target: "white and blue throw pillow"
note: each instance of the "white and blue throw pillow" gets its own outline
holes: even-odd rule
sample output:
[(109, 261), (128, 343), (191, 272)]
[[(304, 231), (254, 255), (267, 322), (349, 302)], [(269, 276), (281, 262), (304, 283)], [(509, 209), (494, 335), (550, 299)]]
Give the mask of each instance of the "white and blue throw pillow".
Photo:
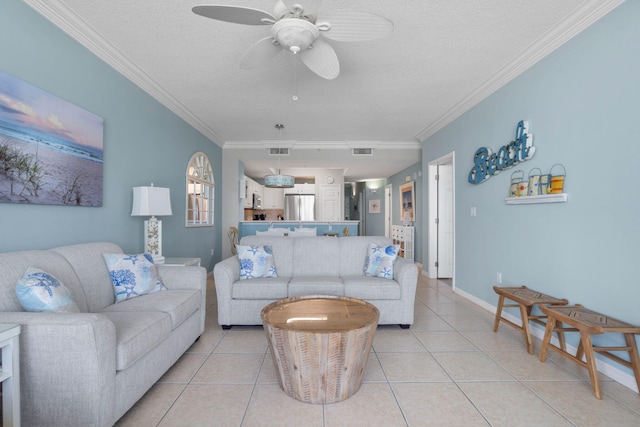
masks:
[(237, 245), (237, 254), (240, 265), (240, 278), (241, 280), (253, 278), (259, 278), (263, 277), (268, 278), (273, 277), (277, 277), (277, 272), (274, 263), (271, 246), (267, 245), (263, 246), (253, 246)]
[(373, 243), (369, 245), (367, 256), (365, 261), (364, 274), (366, 276), (370, 276), (386, 278), (390, 279), (393, 278), (393, 266), (399, 251), (399, 245), (395, 245), (379, 246)]
[(116, 302), (123, 301), (127, 299), (159, 291), (166, 290), (166, 289), (157, 273), (157, 269), (150, 254), (139, 254), (105, 253), (103, 256), (109, 272), (114, 290)]
[(28, 268), (24, 275), (16, 284), (16, 293), (21, 304), (24, 310), (32, 312), (79, 312), (79, 309), (73, 300), (70, 291), (55, 276), (36, 268)]

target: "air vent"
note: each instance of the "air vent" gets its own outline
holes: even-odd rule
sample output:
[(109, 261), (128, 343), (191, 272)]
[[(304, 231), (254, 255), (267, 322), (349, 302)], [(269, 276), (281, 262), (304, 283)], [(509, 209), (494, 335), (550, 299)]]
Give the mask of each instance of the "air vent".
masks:
[(275, 147), (271, 147), (273, 148), (269, 148), (269, 155), (274, 156), (289, 156), (290, 154), (290, 150), (289, 148)]
[(372, 156), (373, 152), (373, 148), (353, 148), (352, 151), (352, 155), (355, 156)]

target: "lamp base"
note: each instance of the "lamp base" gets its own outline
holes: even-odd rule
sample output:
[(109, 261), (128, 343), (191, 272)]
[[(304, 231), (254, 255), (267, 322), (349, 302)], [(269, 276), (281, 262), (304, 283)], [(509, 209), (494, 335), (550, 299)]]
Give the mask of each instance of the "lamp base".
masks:
[(144, 225), (144, 229), (145, 237), (144, 241), (145, 247), (145, 252), (151, 254), (155, 263), (157, 264), (164, 263), (164, 256), (162, 256), (162, 221), (152, 216), (149, 220), (145, 220)]

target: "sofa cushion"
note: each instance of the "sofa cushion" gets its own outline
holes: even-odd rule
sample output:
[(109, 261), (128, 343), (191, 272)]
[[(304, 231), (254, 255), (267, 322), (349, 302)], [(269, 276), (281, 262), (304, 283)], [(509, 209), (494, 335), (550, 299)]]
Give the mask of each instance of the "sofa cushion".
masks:
[(158, 274), (151, 255), (146, 253), (141, 254), (104, 253), (103, 256), (109, 272), (113, 286), (116, 302), (124, 301), (124, 300), (159, 291), (166, 290)]
[(116, 370), (120, 371), (128, 368), (140, 358), (169, 336), (172, 330), (170, 317), (167, 313), (159, 312), (149, 312), (137, 311), (135, 312), (102, 312), (104, 316), (114, 323), (116, 334)]
[(398, 255), (399, 249), (399, 245), (378, 245), (371, 243), (368, 249), (368, 253), (363, 271), (365, 276), (369, 276), (386, 278), (388, 279), (393, 278), (393, 265)]
[(240, 280), (259, 278), (270, 278), (278, 276), (273, 257), (272, 250), (270, 245), (236, 245), (238, 259), (240, 264)]
[(291, 278), (275, 277), (273, 278), (257, 278), (253, 279), (236, 281), (232, 286), (231, 297), (233, 299), (267, 299), (269, 300), (287, 298), (288, 294), (288, 283)]
[(16, 293), (22, 306), (26, 311), (35, 312), (79, 312), (79, 309), (73, 300), (70, 292), (63, 283), (54, 276), (40, 269), (34, 268), (28, 268), (25, 273), (16, 285)]
[(391, 239), (381, 236), (351, 236), (349, 237), (342, 237), (338, 239), (340, 246), (340, 276), (347, 277), (363, 275), (363, 269), (368, 252), (369, 244), (374, 243), (381, 246), (392, 244)]
[(201, 298), (200, 291), (196, 290), (165, 290), (165, 291), (149, 294), (134, 298), (109, 306), (102, 310), (103, 313), (110, 312), (137, 312), (154, 311), (168, 313), (171, 319), (171, 327), (174, 329), (181, 324), (195, 312), (200, 308)]
[(294, 239), (293, 264), (293, 277), (308, 276), (339, 276), (340, 260), (339, 239), (333, 238), (329, 238), (322, 236), (316, 237), (299, 237)]
[(118, 245), (108, 242), (92, 242), (58, 247), (49, 251), (62, 256), (72, 266), (82, 291), (82, 301), (67, 277), (62, 276), (55, 271), (47, 267), (46, 271), (56, 275), (71, 291), (73, 296), (81, 311), (97, 312), (116, 301), (110, 276), (102, 254), (107, 253), (121, 253), (122, 251)]
[(401, 290), (398, 281), (376, 277), (354, 276), (352, 277), (343, 277), (345, 295), (359, 299), (372, 300), (397, 300), (401, 298)]
[(316, 276), (303, 276), (293, 277), (290, 281), (288, 287), (288, 296), (291, 297), (295, 296), (318, 295), (325, 295), (344, 296), (345, 292), (343, 282), (339, 276), (324, 276), (318, 275)]

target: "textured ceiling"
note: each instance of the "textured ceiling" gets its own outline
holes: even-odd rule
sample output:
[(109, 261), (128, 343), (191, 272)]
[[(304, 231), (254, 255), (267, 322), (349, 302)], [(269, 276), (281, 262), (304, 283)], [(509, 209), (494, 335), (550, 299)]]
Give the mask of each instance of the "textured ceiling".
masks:
[[(243, 54), (254, 42), (270, 35), (269, 26), (247, 26), (208, 19), (190, 12), (193, 6), (203, 4), (233, 4), (272, 12), (275, 0), (251, 0), (212, 2), (173, 0), (121, 0), (99, 1), (73, 0), (24, 0), (219, 145), (229, 150), (240, 150), (248, 174), (261, 176), (275, 163), (263, 147), (273, 140), (284, 140), (293, 145), (292, 156), (282, 159), (281, 167), (346, 167), (345, 180), (384, 178), (420, 161), (420, 142), (616, 6), (622, 0), (410, 0), (399, 2), (372, 0), (325, 0), (319, 13), (344, 9), (364, 11), (384, 16), (394, 23), (394, 31), (387, 38), (367, 42), (351, 43), (328, 40), (338, 55), (342, 73), (334, 80), (325, 80), (310, 72), (288, 52), (283, 52), (263, 66), (249, 71), (238, 68)], [(346, 149), (356, 146), (378, 146), (373, 157), (353, 158)], [(281, 134), (275, 128), (276, 122), (286, 125)], [(297, 91), (298, 101), (291, 99)]]

